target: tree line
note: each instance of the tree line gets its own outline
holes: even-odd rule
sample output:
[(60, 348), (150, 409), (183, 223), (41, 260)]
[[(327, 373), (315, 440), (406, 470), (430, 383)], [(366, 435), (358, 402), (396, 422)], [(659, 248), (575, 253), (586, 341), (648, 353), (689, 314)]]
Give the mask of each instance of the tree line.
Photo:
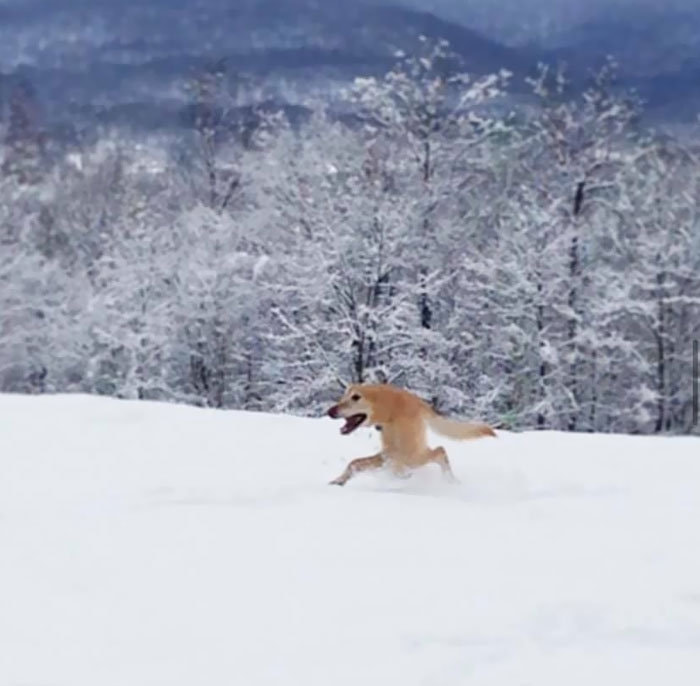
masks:
[(692, 134), (681, 140), (642, 129), (638, 102), (615, 88), (613, 64), (605, 64), (582, 92), (572, 92), (563, 71), (544, 67), (530, 80), (531, 96), (512, 91), (507, 72), (472, 79), (458, 69), (446, 43), (422, 44), (414, 56), (398, 55), (396, 67), (381, 78), (358, 78), (337, 103), (305, 102), (306, 117), (295, 121), (265, 104), (252, 83), (233, 77), (219, 63), (190, 83), (190, 125), (186, 134), (140, 136), (112, 130), (78, 146), (49, 151), (27, 88), (12, 99), (3, 118), (0, 199), (0, 389), (15, 392), (84, 392), (231, 408), (316, 414), (349, 381), (393, 382), (415, 390), (442, 411), (484, 418), (504, 427), (643, 433), (692, 431), (692, 341), (700, 337), (700, 148)]

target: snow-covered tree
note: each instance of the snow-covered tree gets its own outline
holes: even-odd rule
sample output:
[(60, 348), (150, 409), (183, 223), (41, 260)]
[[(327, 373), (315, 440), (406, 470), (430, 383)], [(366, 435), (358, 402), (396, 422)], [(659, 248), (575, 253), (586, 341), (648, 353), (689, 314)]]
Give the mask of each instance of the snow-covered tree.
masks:
[[(635, 105), (616, 92), (609, 64), (581, 96), (569, 95), (563, 74), (544, 71), (531, 81), (540, 102), (511, 116), (502, 94), (507, 74), (470, 81), (447, 44), (422, 42), (416, 55), (402, 56), (385, 77), (359, 79), (334, 108), (306, 102), (309, 118), (291, 122), (264, 104), (253, 86), (214, 66), (192, 80), (189, 136), (176, 140), (105, 131), (94, 142), (39, 157), (40, 171), (30, 183), (9, 172), (0, 178), (0, 389), (27, 392), (80, 391), (226, 407), (317, 413), (347, 381), (391, 381), (415, 390), (442, 410), (486, 418), (507, 427), (639, 432), (692, 430), (691, 350), (700, 322), (699, 244), (700, 166), (696, 143), (645, 135), (635, 122)], [(1, 139), (4, 160), (10, 143), (6, 130)]]

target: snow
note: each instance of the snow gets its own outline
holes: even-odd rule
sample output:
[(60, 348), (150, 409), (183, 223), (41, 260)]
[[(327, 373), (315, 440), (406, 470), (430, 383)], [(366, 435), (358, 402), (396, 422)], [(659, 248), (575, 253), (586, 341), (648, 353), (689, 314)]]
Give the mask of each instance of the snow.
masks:
[(461, 444), (444, 441), (461, 484), (448, 486), (430, 467), (401, 482), (384, 475), (362, 475), (343, 489), (326, 485), (351, 457), (370, 454), (378, 440), (371, 430), (340, 437), (338, 424), (326, 418), (308, 419), (76, 396), (0, 396), (0, 684), (4, 686), (351, 685), (355, 684), (545, 686), (605, 684), (700, 684), (700, 443), (697, 439), (525, 433)]

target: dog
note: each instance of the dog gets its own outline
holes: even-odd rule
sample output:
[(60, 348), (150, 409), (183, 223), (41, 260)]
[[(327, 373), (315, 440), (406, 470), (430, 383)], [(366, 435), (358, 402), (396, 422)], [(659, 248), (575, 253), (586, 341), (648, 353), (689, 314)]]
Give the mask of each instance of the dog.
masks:
[(327, 411), (331, 418), (344, 418), (345, 422), (340, 431), (345, 436), (364, 426), (375, 426), (380, 431), (382, 447), (381, 452), (371, 456), (352, 460), (343, 473), (329, 484), (342, 486), (359, 472), (387, 467), (397, 476), (406, 476), (411, 470), (432, 462), (439, 465), (444, 475), (449, 481), (456, 482), (445, 450), (442, 446), (432, 449), (427, 446), (426, 431), (428, 427), (441, 435), (455, 439), (473, 439), (496, 435), (495, 431), (485, 423), (469, 423), (452, 420), (439, 415), (425, 402), (410, 392), (391, 385), (354, 384), (349, 386), (339, 401)]

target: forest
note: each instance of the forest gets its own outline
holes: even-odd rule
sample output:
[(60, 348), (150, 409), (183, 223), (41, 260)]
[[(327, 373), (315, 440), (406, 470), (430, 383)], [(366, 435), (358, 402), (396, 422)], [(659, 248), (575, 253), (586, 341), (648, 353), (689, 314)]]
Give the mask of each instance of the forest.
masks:
[(0, 125), (0, 391), (24, 393), (80, 392), (226, 408), (317, 415), (348, 381), (390, 382), (413, 389), (442, 412), (488, 420), (503, 428), (633, 433), (694, 432), (692, 349), (700, 334), (700, 145), (697, 131), (677, 137), (645, 129), (638, 120), (643, 103), (615, 86), (615, 63), (606, 63), (580, 92), (570, 90), (564, 68), (543, 66), (529, 81), (529, 95), (513, 94), (507, 71), (473, 79), (456, 64), (446, 42), (426, 42), (412, 55), (397, 54), (397, 64), (382, 78), (359, 78), (332, 103), (314, 99), (295, 111), (270, 105), (254, 82), (215, 63), (193, 76), (188, 86), (188, 127), (177, 133), (140, 134), (112, 127), (68, 144), (47, 136), (32, 85), (18, 82), (7, 99)]

